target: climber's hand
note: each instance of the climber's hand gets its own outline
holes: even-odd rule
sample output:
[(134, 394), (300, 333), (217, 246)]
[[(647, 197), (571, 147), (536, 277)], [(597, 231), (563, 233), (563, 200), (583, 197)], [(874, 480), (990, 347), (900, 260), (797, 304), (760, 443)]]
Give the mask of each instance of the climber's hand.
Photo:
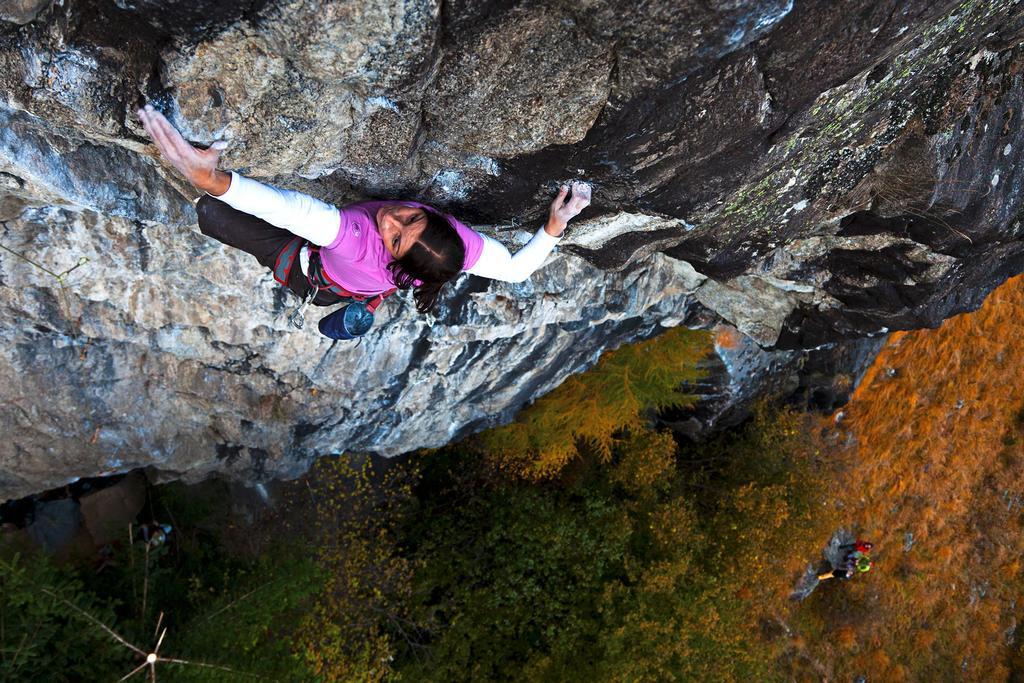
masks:
[(558, 194), (551, 205), (545, 231), (553, 237), (559, 237), (564, 231), (568, 222), (590, 204), (591, 198), (591, 186), (586, 183), (577, 181), (572, 184), (572, 196), (566, 202), (569, 186), (562, 185)]
[(217, 169), (221, 152), (228, 144), (222, 141), (214, 142), (206, 151), (190, 145), (164, 116), (148, 103), (144, 108), (139, 109), (137, 113), (145, 129), (156, 145), (162, 158), (176, 169), (196, 188), (215, 196), (226, 192), (230, 184), (230, 174)]

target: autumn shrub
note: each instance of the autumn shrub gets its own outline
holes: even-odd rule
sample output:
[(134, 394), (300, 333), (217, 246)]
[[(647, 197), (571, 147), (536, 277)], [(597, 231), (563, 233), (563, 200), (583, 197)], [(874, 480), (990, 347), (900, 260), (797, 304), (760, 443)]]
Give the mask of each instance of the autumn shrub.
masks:
[[(1024, 548), (1021, 508), (1024, 497), (1024, 441), (1021, 437), (1020, 378), (1024, 369), (1024, 324), (1019, 313), (1024, 307), (1024, 280), (1018, 276), (992, 293), (979, 310), (946, 320), (939, 329), (894, 333), (869, 370), (840, 417), (822, 425), (822, 448), (837, 465), (831, 495), (860, 534), (875, 541), (875, 569), (868, 576), (844, 586), (825, 586), (791, 614), (791, 625), (809, 633), (807, 649), (816, 661), (840, 680), (862, 675), (881, 680), (933, 680), (1002, 681), (1020, 674), (1016, 627), (1024, 618), (1019, 571)], [(847, 647), (839, 647), (827, 634), (841, 628)]]
[(393, 674), (391, 661), (398, 644), (418, 645), (421, 628), (409, 618), (414, 561), (400, 553), (395, 528), (405, 517), (405, 508), (411, 504), (410, 494), (415, 468), (375, 469), (369, 459), (358, 465), (344, 457), (318, 460), (309, 478), (314, 503), (309, 533), (310, 549), (321, 575), (316, 597), (307, 613), (300, 617), (296, 639), (299, 650), (312, 673), (321, 681), (384, 681)]
[(619, 457), (610, 473), (611, 480), (622, 487), (630, 495), (638, 497), (656, 493), (670, 483), (674, 478), (676, 466), (676, 450), (675, 441), (671, 433), (666, 431), (658, 432), (648, 429), (634, 429), (624, 436), (617, 451)]

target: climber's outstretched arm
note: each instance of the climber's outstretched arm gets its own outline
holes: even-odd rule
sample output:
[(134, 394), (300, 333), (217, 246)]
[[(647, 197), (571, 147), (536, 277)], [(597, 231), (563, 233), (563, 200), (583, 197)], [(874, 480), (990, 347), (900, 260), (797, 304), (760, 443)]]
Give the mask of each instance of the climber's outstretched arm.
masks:
[(238, 210), (255, 216), (271, 224), (285, 229), (319, 246), (330, 245), (335, 239), (340, 229), (341, 216), (337, 208), (303, 193), (278, 188), (264, 184), (231, 171), (231, 180), (229, 188), (216, 198)]
[(482, 235), (484, 242), (479, 259), (467, 272), (476, 275), (496, 280), (510, 282), (523, 282), (542, 265), (544, 261), (558, 242), (560, 238), (551, 236), (541, 227), (534, 235), (529, 242), (513, 255), (508, 250), (503, 244), (488, 236)]
[(568, 222), (590, 204), (591, 194), (591, 187), (585, 183), (577, 182), (572, 184), (572, 197), (566, 201), (569, 188), (563, 185), (551, 206), (547, 223), (539, 229), (528, 243), (513, 255), (499, 242), (484, 235), (484, 244), (479, 259), (467, 272), (487, 278), (510, 282), (523, 282), (541, 266), (556, 244), (564, 231)]
[[(138, 111), (139, 117), (163, 158), (175, 168), (196, 188), (218, 198), (234, 208), (278, 226), (321, 246), (330, 245), (340, 230), (340, 213), (336, 207), (299, 192), (279, 189), (232, 172), (228, 173), (217, 168), (221, 151), (226, 147), (226, 143), (216, 141), (209, 149), (201, 150), (190, 145), (164, 116), (150, 105)], [(499, 242), (485, 236), (480, 258), (468, 272), (493, 279), (512, 282), (524, 281), (542, 264), (564, 231), (568, 222), (590, 204), (591, 188), (586, 183), (577, 182), (572, 184), (572, 196), (567, 200), (569, 187), (563, 185), (550, 207), (548, 221), (534, 236), (529, 243), (513, 255)]]
[(198, 149), (188, 143), (160, 112), (148, 105), (138, 112), (139, 117), (163, 158), (176, 169), (196, 188), (218, 198), (234, 208), (262, 219), (271, 224), (285, 229), (318, 245), (329, 245), (335, 238), (340, 228), (340, 215), (337, 208), (302, 193), (275, 188), (232, 172), (228, 173), (217, 168), (221, 151), (226, 147), (226, 143), (216, 142), (207, 150)]

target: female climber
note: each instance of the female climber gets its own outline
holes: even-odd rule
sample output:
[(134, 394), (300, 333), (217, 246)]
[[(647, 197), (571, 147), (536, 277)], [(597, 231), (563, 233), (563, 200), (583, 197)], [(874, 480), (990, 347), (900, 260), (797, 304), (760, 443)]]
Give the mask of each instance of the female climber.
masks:
[[(161, 113), (148, 104), (137, 114), (163, 159), (180, 172), (195, 188), (206, 193), (197, 203), (199, 226), (204, 234), (249, 253), (274, 272), (274, 278), (297, 294), (303, 301), (297, 326), (301, 326), (301, 311), (308, 302), (325, 307), (344, 301), (358, 301), (370, 316), (382, 299), (396, 289), (413, 289), (417, 310), (424, 314), (436, 304), (442, 286), (463, 271), (511, 283), (525, 280), (541, 265), (563, 233), (568, 222), (590, 204), (591, 188), (577, 181), (571, 189), (564, 184), (551, 205), (547, 221), (514, 256), (500, 242), (476, 232), (454, 218), (422, 203), (407, 201), (368, 201), (337, 208), (298, 192), (278, 189), (217, 167), (225, 142), (216, 142), (204, 151), (189, 144)], [(351, 338), (366, 331), (365, 319), (343, 321), (334, 314), (321, 321), (320, 331), (335, 338)]]

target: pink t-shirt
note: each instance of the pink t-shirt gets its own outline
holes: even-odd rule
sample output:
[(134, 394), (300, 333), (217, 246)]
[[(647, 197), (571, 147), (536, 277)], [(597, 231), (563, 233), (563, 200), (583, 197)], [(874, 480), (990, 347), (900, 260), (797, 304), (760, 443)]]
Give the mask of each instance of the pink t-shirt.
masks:
[[(341, 220), (338, 235), (331, 244), (321, 248), (321, 259), (327, 275), (335, 282), (355, 294), (370, 295), (390, 290), (394, 287), (387, 266), (393, 259), (386, 248), (377, 229), (376, 214), (381, 206), (399, 203), (404, 205), (432, 209), (426, 205), (417, 202), (370, 201), (352, 204), (340, 209)], [(471, 268), (479, 259), (484, 243), (482, 236), (450, 215), (444, 214), (455, 228), (465, 247), (463, 270)]]

